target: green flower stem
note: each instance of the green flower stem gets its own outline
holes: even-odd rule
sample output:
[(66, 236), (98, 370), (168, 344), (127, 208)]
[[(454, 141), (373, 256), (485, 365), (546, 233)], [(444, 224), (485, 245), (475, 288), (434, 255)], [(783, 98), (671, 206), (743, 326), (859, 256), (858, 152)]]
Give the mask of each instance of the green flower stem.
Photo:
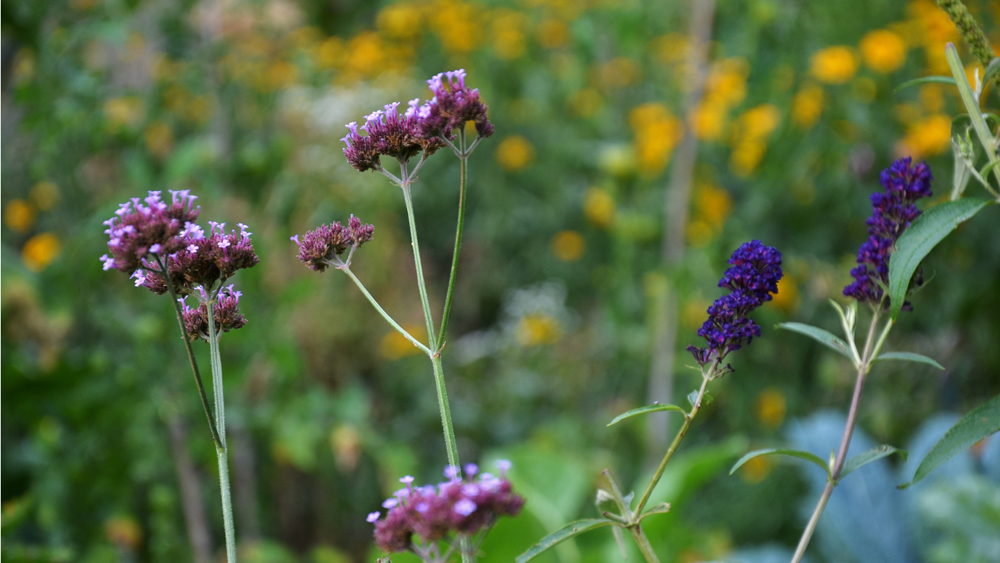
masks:
[(629, 529), (641, 552), (647, 563), (660, 563), (658, 558), (640, 524), (636, 524), (636, 525), (629, 528)]
[(345, 272), (356, 285), (381, 316), (398, 332), (403, 336), (417, 348), (429, 356), (433, 355), (432, 351), (404, 329), (384, 310), (351, 270), (348, 265), (338, 268)]
[(190, 338), (183, 320), (181, 308), (176, 291), (163, 261), (157, 256), (156, 261), (165, 280), (173, 305), (187, 353), (201, 401), (206, 416), (213, 441), (217, 446), (221, 444), (220, 438), (212, 416), (204, 386), (191, 344)]
[(430, 355), (434, 373), (436, 389), (440, 412), (449, 465), (461, 468), (457, 447), (457, 443), (454, 431), (450, 409), (450, 405), (447, 394), (443, 373), (442, 364), (439, 353)]
[(454, 248), (449, 280), (439, 334), (437, 341), (444, 342), (452, 304), (453, 293), (457, 275), (457, 271), (463, 234), (466, 203), (467, 171), (467, 164), (469, 153), (466, 146), (465, 131), (463, 127), (459, 132), (460, 183), (459, 190), (458, 215)]
[(418, 241), (409, 180), (406, 173), (406, 165), (402, 163), (401, 168), (402, 180), (400, 184), (403, 193), (411, 236), (411, 244), (413, 252), (418, 286), (428, 333), (429, 348), (435, 351), (437, 350), (437, 341), (425, 283)]
[(792, 563), (799, 563), (803, 558), (823, 512), (832, 493), (838, 482), (846, 457), (856, 423), (861, 398), (867, 374), (873, 360), (876, 356), (893, 324), (890, 318), (886, 323), (876, 344), (875, 339), (880, 318), (879, 312), (875, 310), (867, 336), (861, 363), (858, 367), (855, 385), (844, 431), (837, 455), (831, 470), (831, 475), (811, 516), (804, 530), (792, 559)]
[(219, 341), (214, 319), (213, 300), (211, 295), (207, 302), (207, 319), (208, 323), (211, 364), (213, 376), (213, 393), (216, 405), (216, 423), (220, 431), (220, 444), (216, 446), (216, 450), (219, 468), (219, 474), (227, 557), (227, 563), (236, 563), (236, 554), (235, 531), (229, 479), (227, 449), (225, 435), (225, 417), (223, 383)]
[[(973, 53), (985, 69), (994, 57), (994, 52), (987, 37), (978, 23), (960, 0), (937, 0), (937, 4), (946, 12), (958, 29)], [(1000, 89), (1000, 73), (994, 76), (994, 84)]]

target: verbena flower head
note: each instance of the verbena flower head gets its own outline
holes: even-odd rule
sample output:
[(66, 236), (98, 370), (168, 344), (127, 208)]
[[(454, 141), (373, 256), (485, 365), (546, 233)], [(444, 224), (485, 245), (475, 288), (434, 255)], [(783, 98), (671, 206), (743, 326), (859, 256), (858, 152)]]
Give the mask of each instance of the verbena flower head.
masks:
[(445, 474), (448, 480), (435, 486), (412, 487), (413, 477), (399, 479), (407, 486), (382, 504), (389, 511), (384, 519), (380, 519), (381, 512), (369, 513), (367, 520), (375, 525), (374, 535), (377, 547), (387, 552), (405, 551), (412, 548), (414, 535), (426, 543), (435, 542), (446, 538), (450, 535), (468, 536), (492, 527), (500, 516), (516, 516), (524, 505), (524, 499), (512, 491), (510, 482), (506, 477), (508, 463), (497, 463), (501, 473), (497, 476), (486, 473), (467, 472), (465, 479), (459, 477), (457, 468), (447, 468)]
[[(210, 229), (208, 233), (193, 223), (188, 225), (181, 234), (182, 247), (168, 260), (167, 269), (177, 292), (182, 295), (187, 295), (197, 286), (213, 288), (217, 282), (223, 283), (239, 270), (252, 267), (260, 261), (255, 252), (247, 225), (238, 223), (239, 233), (234, 229), (227, 233), (224, 224), (209, 221)], [(155, 271), (145, 275), (145, 280), (143, 285), (155, 293), (162, 294), (168, 289), (161, 273)]]
[(417, 110), (418, 128), (419, 135), (424, 138), (443, 137), (450, 138), (455, 130), (461, 128), (469, 121), (474, 122), (479, 137), (489, 137), (493, 132), (493, 126), (487, 116), (488, 106), (481, 101), (478, 89), (469, 89), (465, 83), (466, 74), (464, 68), (439, 74), (427, 81), (434, 96)]
[[(348, 123), (349, 134), (341, 140), (347, 145), (343, 150), (346, 158), (353, 167), (360, 171), (375, 169), (380, 165), (380, 156), (388, 156), (404, 162), (423, 151), (429, 156), (444, 144), (438, 138), (425, 138), (418, 136), (417, 108), (419, 99), (409, 101), (409, 108), (402, 114), (398, 113), (399, 101), (385, 105), (383, 110), (378, 110), (366, 116), (366, 123), (359, 128), (356, 122)], [(365, 132), (367, 136), (362, 136), (359, 129)]]
[[(213, 304), (213, 315), (217, 337), (226, 332), (244, 327), (247, 322), (244, 316), (240, 312), (238, 306), (242, 293), (235, 290), (233, 284), (218, 291), (217, 301)], [(179, 299), (182, 305), (182, 316), (190, 339), (202, 338), (209, 341), (209, 331), (207, 311), (208, 297), (203, 287), (197, 287), (201, 302), (197, 308), (190, 308), (183, 297)]]
[(178, 251), (184, 245), (182, 232), (197, 219), (201, 207), (193, 205), (198, 196), (191, 196), (188, 190), (170, 191), (173, 200), (169, 205), (161, 200), (159, 191), (150, 191), (145, 199), (135, 198), (120, 205), (114, 217), (104, 222), (108, 228), (104, 231), (109, 237), (108, 246), (110, 252), (101, 257), (104, 270), (115, 269), (130, 274), (143, 267), (146, 259), (164, 258)]
[(331, 266), (340, 267), (346, 263), (340, 258), (345, 252), (351, 252), (373, 238), (374, 225), (364, 224), (352, 214), (348, 224), (344, 226), (339, 222), (321, 226), (300, 236), (296, 235), (290, 238), (299, 246), (298, 257), (306, 266), (315, 271), (323, 271)]
[[(867, 221), (869, 238), (860, 246), (857, 259), (858, 266), (850, 272), (855, 281), (844, 288), (843, 294), (876, 307), (888, 308), (890, 304), (884, 295), (883, 286), (888, 285), (889, 261), (899, 238), (910, 224), (921, 212), (916, 206), (915, 201), (932, 195), (930, 185), (933, 178), (930, 170), (923, 162), (913, 165), (911, 159), (907, 157), (896, 161), (881, 173), (881, 183), (885, 190), (871, 195), (874, 213)], [(904, 309), (909, 309), (908, 304), (904, 304)]]
[[(781, 267), (781, 254), (777, 249), (763, 244), (756, 239), (742, 245), (734, 252), (728, 262), (731, 266), (725, 272), (717, 286), (729, 289), (730, 293), (716, 300), (708, 309), (709, 317), (698, 331), (698, 335), (706, 339), (707, 345), (704, 349), (689, 345), (687, 350), (691, 352), (700, 366), (720, 361), (729, 353), (751, 342), (752, 338), (761, 334), (760, 326), (748, 317), (749, 313), (767, 301), (778, 291), (777, 284), (783, 274)], [(733, 369), (726, 364), (717, 374), (729, 372)]]

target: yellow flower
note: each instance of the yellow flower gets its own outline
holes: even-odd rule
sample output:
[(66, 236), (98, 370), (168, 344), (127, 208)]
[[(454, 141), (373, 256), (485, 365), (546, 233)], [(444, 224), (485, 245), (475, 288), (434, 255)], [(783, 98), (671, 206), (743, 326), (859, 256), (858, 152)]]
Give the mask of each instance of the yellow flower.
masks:
[(581, 117), (587, 118), (592, 117), (597, 114), (601, 107), (603, 102), (601, 95), (598, 91), (592, 88), (584, 88), (574, 93), (569, 100), (569, 104), (575, 113)]
[(730, 107), (734, 106), (742, 102), (746, 95), (746, 83), (749, 73), (749, 64), (745, 58), (736, 57), (713, 62), (706, 80), (706, 99), (711, 99)]
[(718, 141), (722, 136), (726, 118), (727, 108), (721, 104), (712, 103), (707, 99), (701, 102), (694, 112), (691, 119), (691, 127), (693, 132), (698, 139), (706, 141)]
[(58, 186), (54, 183), (50, 181), (41, 181), (34, 185), (29, 192), (29, 198), (39, 210), (51, 210), (60, 199), (60, 194)]
[(763, 104), (748, 110), (741, 115), (738, 121), (734, 138), (734, 148), (730, 158), (731, 167), (737, 175), (747, 176), (753, 172), (761, 162), (766, 151), (766, 140), (780, 122), (781, 115), (776, 106), (769, 104)]
[(741, 134), (750, 138), (761, 138), (766, 137), (771, 134), (780, 122), (781, 114), (777, 107), (771, 104), (761, 104), (750, 109), (743, 113), (739, 119), (739, 125)]
[(616, 57), (598, 66), (596, 70), (596, 80), (598, 84), (607, 88), (618, 88), (630, 86), (637, 83), (641, 76), (641, 69), (635, 61), (624, 57)]
[(350, 40), (346, 50), (347, 54), (346, 66), (350, 71), (363, 76), (374, 76), (378, 74), (385, 59), (385, 48), (382, 41), (376, 33), (368, 31), (355, 36)]
[(710, 184), (699, 184), (694, 194), (694, 203), (697, 217), (703, 220), (717, 232), (721, 228), (730, 214), (732, 207), (732, 199), (727, 191)]
[(169, 154), (173, 147), (174, 139), (173, 134), (169, 126), (162, 121), (156, 121), (148, 126), (143, 134), (144, 140), (148, 151), (153, 155), (159, 158), (164, 158)]
[(750, 176), (760, 163), (766, 151), (766, 144), (758, 140), (749, 140), (738, 144), (731, 154), (730, 161), (731, 167), (736, 174), (743, 177)]
[(548, 18), (540, 23), (536, 31), (536, 36), (539, 44), (548, 49), (554, 49), (563, 47), (567, 45), (570, 37), (568, 28), (564, 22), (558, 19), (552, 18)]
[(871, 31), (863, 37), (860, 43), (861, 56), (865, 64), (871, 69), (883, 74), (888, 74), (897, 70), (905, 63), (907, 52), (907, 45), (902, 37), (891, 31), (883, 29)]
[(530, 142), (522, 136), (516, 135), (505, 137), (498, 145), (496, 151), (496, 158), (500, 166), (506, 170), (514, 172), (522, 170), (528, 167), (532, 162), (534, 158), (534, 149)]
[(380, 11), (376, 18), (376, 27), (382, 35), (394, 39), (408, 40), (418, 37), (421, 31), (422, 19), (421, 9), (416, 5), (404, 2), (387, 6)]
[(142, 101), (138, 98), (134, 97), (118, 97), (107, 100), (104, 106), (104, 113), (106, 118), (112, 126), (116, 127), (137, 125), (142, 118), (144, 109)]
[(321, 42), (316, 49), (314, 55), (317, 65), (321, 68), (332, 68), (340, 64), (344, 57), (345, 51), (343, 42), (339, 37), (333, 36)]
[(4, 211), (4, 221), (9, 229), (18, 233), (24, 233), (31, 229), (35, 222), (36, 216), (35, 208), (27, 201), (20, 199), (12, 199), (7, 204)]
[(26, 266), (31, 270), (37, 272), (41, 271), (51, 264), (59, 254), (61, 246), (58, 237), (52, 233), (42, 233), (33, 237), (27, 241), (22, 249), (22, 259)]
[(842, 84), (848, 82), (856, 73), (858, 64), (854, 52), (846, 46), (832, 46), (817, 52), (811, 57), (811, 73), (819, 81), (830, 84)]
[(770, 456), (759, 456), (749, 460), (740, 467), (740, 476), (746, 482), (752, 484), (760, 483), (769, 475), (773, 468), (774, 463)]
[(452, 54), (465, 54), (474, 50), (481, 42), (483, 33), (479, 22), (480, 18), (481, 8), (473, 4), (454, 0), (439, 0), (433, 4), (429, 11), (432, 15), (431, 27), (439, 39), (445, 51)]
[(793, 100), (791, 112), (792, 120), (795, 125), (801, 128), (808, 129), (815, 125), (819, 118), (823, 110), (824, 102), (824, 92), (822, 88), (816, 85), (807, 85), (800, 89), (796, 94)]
[(572, 262), (581, 258), (586, 250), (586, 244), (584, 238), (579, 232), (571, 230), (565, 230), (558, 233), (552, 238), (551, 247), (553, 254), (560, 260), (567, 262)]
[(584, 199), (584, 213), (587, 219), (594, 225), (600, 228), (606, 228), (610, 226), (615, 218), (616, 210), (616, 206), (614, 201), (610, 194), (605, 190), (600, 188), (590, 188), (586, 193)]
[(786, 415), (787, 407), (785, 396), (777, 388), (768, 388), (761, 392), (757, 397), (755, 404), (755, 416), (760, 423), (768, 428), (774, 429), (781, 425)]
[[(391, 361), (397, 360), (405, 357), (421, 353), (421, 351), (417, 348), (399, 332), (394, 330), (387, 332), (382, 339), (379, 347), (380, 355), (384, 358)], [(400, 325), (410, 334), (419, 340), (426, 337), (426, 329), (423, 325), (405, 324)]]
[(523, 317), (518, 323), (515, 333), (515, 337), (520, 345), (527, 347), (553, 343), (557, 340), (561, 332), (558, 322), (552, 317), (542, 314), (531, 314)]
[(647, 103), (634, 108), (629, 115), (629, 123), (635, 134), (634, 145), (639, 168), (648, 175), (654, 176), (660, 173), (666, 168), (673, 150), (680, 141), (683, 135), (683, 127), (680, 120), (673, 116), (665, 105), (657, 103)]
[(493, 42), (493, 49), (497, 57), (507, 60), (517, 59), (523, 55), (526, 49), (526, 41), (524, 30), (527, 24), (526, 18), (522, 13), (509, 10), (499, 10), (494, 13), (492, 20)]
[(908, 153), (917, 158), (941, 154), (950, 148), (951, 136), (951, 120), (946, 114), (934, 114), (909, 126), (906, 136), (901, 141)]
[(778, 308), (787, 313), (791, 313), (795, 311), (799, 304), (799, 295), (797, 286), (794, 277), (786, 271), (784, 275), (778, 283), (778, 291), (769, 304)]

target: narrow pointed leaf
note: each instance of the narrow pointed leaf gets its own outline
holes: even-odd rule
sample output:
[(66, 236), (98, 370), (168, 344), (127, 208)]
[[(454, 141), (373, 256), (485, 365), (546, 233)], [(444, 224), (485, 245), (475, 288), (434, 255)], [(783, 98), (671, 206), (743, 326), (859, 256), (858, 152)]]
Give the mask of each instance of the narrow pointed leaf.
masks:
[(670, 511), (671, 505), (665, 502), (657, 505), (649, 509), (640, 516), (639, 519), (640, 522), (647, 517), (651, 515), (658, 514), (666, 513)]
[(927, 364), (936, 367), (937, 369), (944, 370), (944, 366), (943, 366), (933, 359), (919, 354), (907, 352), (887, 352), (878, 356), (874, 361), (894, 360), (901, 361), (907, 361)]
[(654, 404), (630, 410), (614, 418), (607, 426), (611, 426), (628, 418), (639, 415), (662, 411), (673, 411), (678, 412), (686, 416), (686, 410), (676, 405), (668, 404)]
[(843, 479), (848, 474), (857, 469), (867, 464), (878, 460), (897, 452), (905, 462), (907, 454), (906, 450), (901, 450), (889, 445), (883, 445), (862, 453), (852, 457), (847, 460), (842, 468), (839, 479)]
[(920, 463), (911, 482), (900, 488), (904, 488), (920, 481), (938, 467), (946, 462), (959, 453), (986, 437), (1000, 431), (1000, 396), (997, 396), (971, 411), (958, 421), (935, 445)]
[(525, 563), (552, 547), (579, 534), (601, 527), (614, 524), (611, 520), (600, 518), (602, 519), (586, 519), (577, 521), (569, 524), (563, 528), (545, 537), (528, 550), (516, 558), (516, 563)]
[(1000, 72), (1000, 57), (994, 57), (987, 66), (983, 74), (982, 82), (985, 86), (991, 79), (995, 73)]
[(902, 90), (912, 86), (930, 83), (935, 83), (951, 85), (956, 85), (955, 78), (944, 76), (928, 76), (907, 81), (896, 87), (894, 91), (898, 93)]
[(779, 328), (799, 333), (805, 335), (853, 360), (847, 343), (833, 334), (823, 329), (813, 326), (801, 323), (793, 322), (787, 322), (777, 324)]
[(963, 198), (958, 200), (941, 203), (927, 210), (914, 221), (901, 236), (896, 245), (896, 250), (891, 257), (889, 265), (889, 293), (891, 304), (891, 318), (896, 319), (905, 300), (907, 290), (912, 276), (922, 260), (938, 243), (961, 223), (970, 218), (991, 201), (979, 198)]
[(826, 462), (821, 458), (809, 452), (794, 449), (772, 448), (753, 451), (745, 455), (731, 468), (730, 475), (751, 459), (766, 455), (784, 455), (798, 458), (813, 462), (824, 470), (829, 478), (830, 470)]

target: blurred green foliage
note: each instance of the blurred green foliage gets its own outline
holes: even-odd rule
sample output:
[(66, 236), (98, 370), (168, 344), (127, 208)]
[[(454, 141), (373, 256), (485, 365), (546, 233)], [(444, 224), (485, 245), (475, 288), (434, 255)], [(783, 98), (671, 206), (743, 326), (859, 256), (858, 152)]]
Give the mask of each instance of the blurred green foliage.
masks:
[[(356, 256), (353, 268), (387, 309), (416, 335), (422, 325), (401, 199), (380, 175), (353, 172), (340, 154), (342, 127), (386, 103), (427, 95), (422, 79), (463, 66), (487, 103), (497, 132), (471, 158), (468, 221), (445, 366), (462, 460), (513, 459), (513, 484), (529, 499), (522, 517), (499, 524), (482, 547), (488, 561), (508, 561), (547, 533), (578, 517), (590, 517), (599, 470), (611, 466), (623, 484), (640, 483), (661, 452), (649, 450), (648, 427), (636, 421), (604, 427), (615, 415), (645, 403), (656, 308), (666, 287), (680, 296), (678, 350), (694, 342), (726, 257), (740, 242), (757, 237), (785, 253), (787, 277), (775, 302), (756, 314), (766, 333), (735, 360), (736, 373), (723, 379), (654, 497), (674, 503), (670, 514), (648, 520), (647, 532), (665, 562), (727, 557), (736, 547), (794, 543), (800, 528), (799, 504), (812, 498), (798, 468), (759, 461), (728, 478), (724, 470), (741, 452), (782, 442), (787, 421), (848, 403), (852, 382), (851, 366), (804, 338), (769, 328), (786, 319), (835, 328), (836, 318), (826, 303), (847, 283), (880, 169), (902, 154), (926, 158), (937, 176), (936, 200), (950, 192), (950, 120), (961, 105), (952, 88), (932, 84), (894, 94), (894, 86), (918, 75), (947, 73), (943, 44), (960, 41), (955, 28), (931, 2), (718, 2), (704, 101), (685, 126), (687, 9), (678, 3), (536, 0), (360, 2), (267, 1), (13, 0), (3, 3), (2, 457), (3, 561), (179, 561), (193, 558), (179, 479), (180, 458), (190, 455), (214, 554), (222, 538), (213, 453), (166, 299), (133, 288), (128, 279), (98, 267), (106, 243), (102, 223), (122, 200), (153, 190), (190, 189), (201, 197), (203, 218), (250, 224), (262, 264), (239, 275), (248, 327), (223, 339), (238, 533), (243, 561), (374, 561), (366, 515), (410, 472), (423, 482), (438, 479), (445, 457), (432, 381), (426, 362), (380, 320), (343, 276), (306, 271), (295, 259), (289, 236), (354, 213), (376, 225), (376, 239)], [(915, 297), (885, 349), (920, 351), (947, 366), (945, 373), (908, 363), (878, 365), (861, 408), (860, 424), (878, 443), (906, 444), (918, 423), (941, 410), (964, 412), (1000, 391), (1000, 240), (995, 235), (998, 209), (989, 208), (944, 241), (924, 265), (934, 280)], [(440, 309), (451, 251), (458, 179), (457, 163), (442, 153), (428, 162), (414, 191), (435, 311)], [(660, 261), (671, 154), (685, 134), (700, 140), (683, 262), (668, 271)], [(947, 561), (966, 552), (976, 525), (957, 525), (944, 514), (997, 511), (997, 479), (971, 475), (926, 517), (939, 546), (925, 561)], [(563, 563), (619, 560), (618, 547), (604, 529), (545, 555)], [(970, 2), (995, 44), (1000, 44), (997, 4)], [(685, 395), (696, 377), (677, 355), (677, 397)], [(987, 88), (986, 105), (998, 106), (997, 92)]]

